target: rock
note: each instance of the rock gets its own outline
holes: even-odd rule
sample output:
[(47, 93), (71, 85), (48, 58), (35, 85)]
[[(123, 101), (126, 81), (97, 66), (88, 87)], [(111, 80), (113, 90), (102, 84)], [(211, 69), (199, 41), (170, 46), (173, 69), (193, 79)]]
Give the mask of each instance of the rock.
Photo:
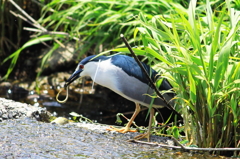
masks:
[(22, 117), (29, 117), (34, 118), (39, 121), (43, 121), (48, 122), (51, 115), (45, 108), (35, 107), (28, 104), (17, 102), (15, 102), (15, 101), (2, 98), (0, 98), (0, 121), (5, 120), (12, 119), (16, 119)]
[[(110, 132), (105, 129), (110, 126), (105, 126), (94, 124), (69, 123), (64, 125), (52, 124), (42, 122), (38, 122), (29, 118), (20, 118), (20, 119), (0, 121), (0, 146), (1, 144), (0, 153), (0, 158), (13, 159), (11, 158), (22, 159), (30, 158), (35, 159), (44, 159), (48, 158), (55, 159), (61, 158), (65, 159), (69, 158), (73, 159), (86, 158), (115, 158), (113, 159), (128, 158), (176, 158), (172, 156), (174, 151), (169, 150), (156, 146), (146, 145), (135, 143), (125, 142), (138, 134), (132, 133), (121, 134), (123, 133)], [(161, 142), (165, 138), (158, 137), (157, 141)], [(194, 157), (191, 153), (190, 157)], [(188, 156), (184, 158), (190, 158)]]
[(76, 44), (72, 42), (70, 42), (65, 44), (65, 48), (61, 47), (60, 47), (53, 51), (49, 58), (44, 64), (42, 68), (41, 67), (42, 61), (44, 56), (47, 55), (52, 48), (44, 50), (38, 58), (38, 67), (36, 71), (37, 72), (42, 71), (42, 74), (49, 74), (55, 72), (59, 72), (59, 70), (65, 70), (72, 67), (72, 66), (76, 65), (76, 60), (78, 55), (76, 53), (77, 47), (76, 49)]
[(50, 123), (55, 124), (63, 125), (66, 124), (69, 122), (67, 118), (61, 117), (59, 117), (55, 119)]

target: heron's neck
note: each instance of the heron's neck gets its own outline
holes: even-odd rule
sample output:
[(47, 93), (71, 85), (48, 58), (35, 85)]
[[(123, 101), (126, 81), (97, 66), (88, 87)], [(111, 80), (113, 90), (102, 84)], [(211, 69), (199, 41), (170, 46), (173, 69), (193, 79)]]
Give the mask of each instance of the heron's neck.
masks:
[(111, 59), (108, 59), (108, 60), (92, 62), (87, 63), (84, 68), (83, 76), (90, 76), (93, 81), (105, 87), (110, 88), (114, 91), (118, 91), (117, 75), (121, 68), (120, 68), (116, 66), (111, 63)]

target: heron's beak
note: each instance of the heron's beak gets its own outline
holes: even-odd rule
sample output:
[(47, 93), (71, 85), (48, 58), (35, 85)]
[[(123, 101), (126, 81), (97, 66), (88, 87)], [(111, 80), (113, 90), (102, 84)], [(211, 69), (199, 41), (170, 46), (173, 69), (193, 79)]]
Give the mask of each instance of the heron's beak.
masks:
[(80, 73), (84, 70), (80, 69), (76, 71), (70, 76), (70, 79), (69, 77), (65, 83), (64, 87), (66, 87), (72, 83), (74, 81), (80, 77)]

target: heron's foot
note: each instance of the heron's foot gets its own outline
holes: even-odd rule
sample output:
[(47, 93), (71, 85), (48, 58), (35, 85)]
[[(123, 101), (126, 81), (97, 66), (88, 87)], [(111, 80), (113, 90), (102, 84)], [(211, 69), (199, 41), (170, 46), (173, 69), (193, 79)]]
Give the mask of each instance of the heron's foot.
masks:
[(111, 127), (106, 130), (111, 131), (116, 131), (121, 133), (132, 132), (137, 132), (137, 130), (135, 129), (131, 129), (128, 127), (120, 128), (116, 128), (112, 126), (109, 126)]
[(148, 142), (150, 141), (150, 134), (152, 133), (148, 132), (147, 133), (141, 134), (135, 137), (134, 138), (134, 139), (139, 140), (145, 138), (147, 138)]

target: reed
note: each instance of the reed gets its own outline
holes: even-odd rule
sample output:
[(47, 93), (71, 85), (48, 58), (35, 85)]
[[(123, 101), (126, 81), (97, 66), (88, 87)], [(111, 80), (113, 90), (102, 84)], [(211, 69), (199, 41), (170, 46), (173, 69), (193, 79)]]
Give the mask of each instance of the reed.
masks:
[[(216, 148), (227, 147), (239, 147), (240, 117), (240, 46), (240, 29), (240, 12), (233, 8), (229, 0), (227, 0), (217, 5), (207, 0), (205, 4), (197, 4), (197, 0), (191, 0), (188, 9), (172, 9), (165, 14), (159, 14), (152, 17), (147, 17), (141, 13), (139, 16), (139, 21), (142, 25), (134, 30), (134, 39), (140, 39), (139, 48), (135, 48), (137, 54), (146, 56), (150, 62), (155, 64), (154, 68), (157, 70), (164, 70), (161, 75), (170, 81), (177, 95), (175, 108), (181, 113), (184, 120), (184, 127), (185, 139), (188, 140), (190, 145), (196, 145), (199, 147), (212, 147)], [(114, 50), (129, 52), (125, 48)]]

